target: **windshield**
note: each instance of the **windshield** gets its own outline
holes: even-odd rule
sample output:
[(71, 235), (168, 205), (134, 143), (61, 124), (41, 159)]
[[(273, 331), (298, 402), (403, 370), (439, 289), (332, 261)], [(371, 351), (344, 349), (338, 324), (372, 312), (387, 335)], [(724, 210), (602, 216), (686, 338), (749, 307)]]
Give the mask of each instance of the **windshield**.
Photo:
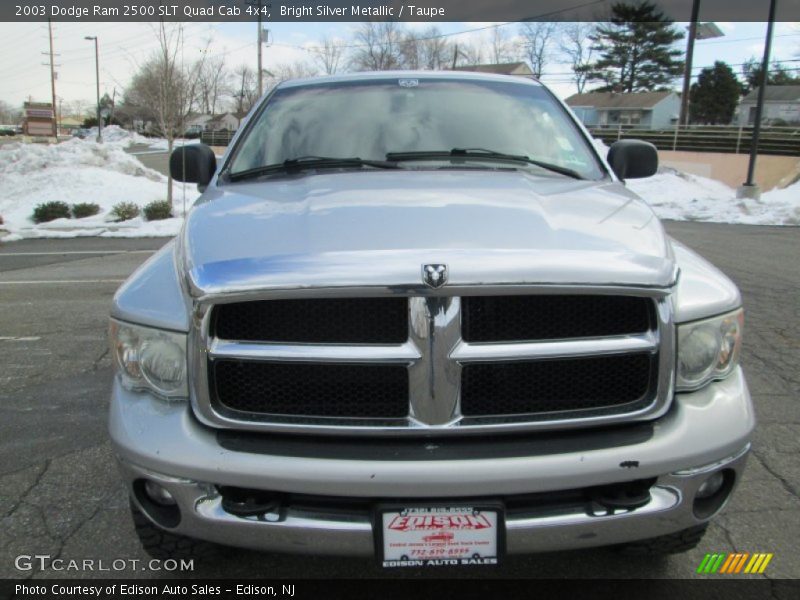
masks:
[[(522, 156), (568, 169), (587, 179), (600, 179), (603, 172), (587, 142), (563, 109), (543, 87), (513, 82), (393, 77), (367, 81), (350, 81), (280, 88), (273, 93), (236, 149), (230, 169), (231, 175), (301, 157), (355, 157), (371, 160), (384, 160), (389, 153), (448, 152), (454, 148), (483, 148), (495, 152)], [(424, 160), (438, 162), (435, 167), (481, 167), (482, 158), (465, 162), (440, 158)], [(482, 168), (525, 168), (547, 173), (535, 165), (495, 163)], [(413, 167), (421, 165), (408, 158)]]

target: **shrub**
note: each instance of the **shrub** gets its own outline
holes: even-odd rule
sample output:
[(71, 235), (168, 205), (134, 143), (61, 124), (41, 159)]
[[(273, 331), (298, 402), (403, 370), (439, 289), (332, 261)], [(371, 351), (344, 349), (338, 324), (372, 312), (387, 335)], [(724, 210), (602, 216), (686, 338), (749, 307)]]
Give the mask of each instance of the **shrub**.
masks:
[(98, 214), (101, 210), (99, 205), (95, 203), (79, 203), (72, 205), (72, 217), (78, 219), (93, 216)]
[(40, 204), (35, 207), (32, 217), (35, 223), (42, 223), (51, 221), (60, 218), (70, 218), (70, 208), (67, 203), (59, 201), (53, 201)]
[(128, 202), (121, 202), (113, 206), (111, 213), (114, 221), (118, 222), (136, 218), (140, 213), (140, 209), (136, 204)]
[(155, 201), (148, 204), (144, 207), (144, 213), (146, 221), (160, 220), (172, 217), (172, 207), (170, 202), (165, 200), (163, 201)]

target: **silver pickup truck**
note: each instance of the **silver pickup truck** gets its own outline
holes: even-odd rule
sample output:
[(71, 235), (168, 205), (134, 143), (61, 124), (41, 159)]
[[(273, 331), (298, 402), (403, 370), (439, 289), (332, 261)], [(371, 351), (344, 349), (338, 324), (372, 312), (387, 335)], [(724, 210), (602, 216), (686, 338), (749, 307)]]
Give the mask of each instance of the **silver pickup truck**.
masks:
[(654, 175), (658, 160), (654, 146), (636, 141), (618, 142), (602, 157), (579, 121), (545, 86), (525, 78), (445, 72), (387, 72), (287, 81), (266, 95), (237, 134), (219, 166), (211, 149), (200, 144), (180, 147), (170, 159), (173, 175), (204, 190), (177, 237), (134, 273), (115, 295), (109, 336), (117, 368), (110, 409), (110, 433), (130, 495), (134, 524), (145, 550), (155, 557), (205, 556), (226, 545), (281, 552), (375, 557), (384, 567), (495, 564), (506, 554), (611, 545), (641, 553), (679, 552), (695, 546), (742, 476), (756, 419), (739, 361), (743, 322), (740, 293), (730, 280), (702, 258), (668, 236), (647, 204), (625, 187), (624, 179)]

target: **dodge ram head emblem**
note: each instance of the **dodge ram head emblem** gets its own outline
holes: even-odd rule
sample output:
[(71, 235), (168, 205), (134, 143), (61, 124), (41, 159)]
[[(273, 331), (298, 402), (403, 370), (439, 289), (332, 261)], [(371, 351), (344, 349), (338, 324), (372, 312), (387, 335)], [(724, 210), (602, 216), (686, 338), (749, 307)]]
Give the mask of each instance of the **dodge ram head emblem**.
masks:
[(426, 264), (422, 266), (422, 281), (428, 286), (435, 289), (443, 286), (448, 281), (448, 270), (447, 265), (441, 264)]

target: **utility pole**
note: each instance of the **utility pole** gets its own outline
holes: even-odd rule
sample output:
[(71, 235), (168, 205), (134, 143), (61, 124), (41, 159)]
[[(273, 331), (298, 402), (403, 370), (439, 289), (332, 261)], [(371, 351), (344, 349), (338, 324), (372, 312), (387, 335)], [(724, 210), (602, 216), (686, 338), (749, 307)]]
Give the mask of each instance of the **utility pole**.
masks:
[(689, 29), (682, 94), (680, 114), (678, 125), (689, 125), (689, 99), (694, 46), (697, 33), (697, 24), (699, 13), (700, 0), (693, 0), (691, 19)]
[(258, 69), (258, 96), (261, 97), (263, 93), (263, 59), (262, 55), (263, 35), (261, 9), (262, 11), (262, 4), (261, 0), (258, 0), (257, 5), (258, 16), (257, 23), (258, 30), (257, 34), (258, 46), (258, 59), (257, 63)]
[(768, 82), (769, 63), (772, 43), (777, 0), (770, 0), (769, 12), (765, 45), (758, 85), (758, 92), (755, 119), (750, 151), (750, 156), (746, 181), (737, 191), (737, 196), (741, 198), (760, 198), (760, 190), (754, 181), (755, 170), (759, 144), (765, 92)]
[(96, 141), (102, 144), (102, 120), (100, 100), (99, 64), (99, 57), (98, 40), (97, 36), (85, 36), (85, 40), (90, 41), (94, 41), (95, 48), (96, 68), (96, 115), (98, 126), (98, 133)]
[(56, 78), (54, 59), (53, 38), (52, 21), (48, 18), (49, 42), (49, 61), (51, 76), (52, 105), (53, 113), (53, 134), (56, 141), (57, 141), (58, 132), (57, 125), (56, 86), (55, 82)]

